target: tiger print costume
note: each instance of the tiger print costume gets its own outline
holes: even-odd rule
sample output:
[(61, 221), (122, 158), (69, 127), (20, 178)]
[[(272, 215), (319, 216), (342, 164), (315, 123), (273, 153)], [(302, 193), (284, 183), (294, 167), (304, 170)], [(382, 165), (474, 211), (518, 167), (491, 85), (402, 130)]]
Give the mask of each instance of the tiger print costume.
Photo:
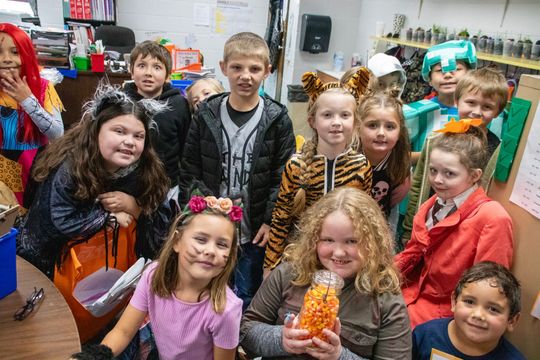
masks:
[[(310, 166), (311, 172), (308, 182), (304, 187), (306, 194), (306, 208), (322, 197), (325, 193), (342, 186), (350, 186), (371, 193), (372, 173), (370, 164), (364, 155), (349, 149), (332, 161), (321, 155), (316, 154)], [(277, 200), (273, 210), (269, 242), (266, 248), (264, 268), (272, 268), (278, 264), (284, 250), (294, 219), (291, 214), (295, 196), (301, 186), (302, 182), (300, 178), (302, 174), (302, 154), (294, 154), (287, 163), (284, 170)]]

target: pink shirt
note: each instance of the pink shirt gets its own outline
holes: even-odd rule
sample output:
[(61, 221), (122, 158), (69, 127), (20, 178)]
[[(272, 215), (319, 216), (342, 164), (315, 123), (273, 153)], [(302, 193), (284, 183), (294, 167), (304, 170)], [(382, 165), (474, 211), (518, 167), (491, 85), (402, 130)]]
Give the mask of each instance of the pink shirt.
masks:
[(157, 266), (157, 262), (153, 262), (144, 272), (138, 284), (130, 303), (133, 307), (149, 314), (151, 325), (161, 360), (176, 359), (213, 359), (213, 345), (225, 349), (232, 349), (238, 346), (240, 322), (242, 314), (242, 301), (227, 287), (226, 307), (222, 314), (215, 313), (209, 298), (197, 303), (187, 303), (179, 300), (173, 296), (162, 298), (154, 294), (151, 290), (151, 280), (154, 270)]

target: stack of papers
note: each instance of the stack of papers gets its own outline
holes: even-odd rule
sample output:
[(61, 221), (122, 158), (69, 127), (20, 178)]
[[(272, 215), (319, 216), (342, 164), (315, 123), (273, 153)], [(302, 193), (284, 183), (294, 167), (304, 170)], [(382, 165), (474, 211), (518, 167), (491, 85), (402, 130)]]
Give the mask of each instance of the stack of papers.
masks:
[(204, 68), (200, 71), (190, 71), (184, 70), (178, 71), (183, 74), (182, 79), (185, 80), (191, 80), (195, 81), (201, 78), (214, 78), (216, 77), (215, 72), (215, 68)]
[(70, 68), (69, 58), (68, 60), (70, 49), (69, 50), (70, 32), (64, 31), (63, 30), (41, 29), (36, 27), (32, 29), (30, 34), (35, 51), (40, 65), (59, 68)]

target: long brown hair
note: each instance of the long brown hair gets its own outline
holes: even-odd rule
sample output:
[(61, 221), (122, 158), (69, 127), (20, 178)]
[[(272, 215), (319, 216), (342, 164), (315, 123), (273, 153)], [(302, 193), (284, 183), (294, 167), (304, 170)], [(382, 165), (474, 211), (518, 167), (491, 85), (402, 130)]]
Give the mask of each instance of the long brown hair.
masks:
[(138, 183), (142, 192), (137, 198), (138, 204), (146, 215), (152, 213), (164, 200), (169, 188), (169, 181), (166, 175), (164, 167), (153, 148), (150, 139), (149, 132), (153, 122), (150, 114), (140, 103), (129, 100), (126, 96), (111, 88), (105, 91), (100, 88), (102, 98), (94, 100), (88, 110), (84, 114), (80, 122), (74, 127), (66, 132), (64, 136), (52, 142), (38, 158), (35, 163), (35, 167), (32, 174), (36, 181), (41, 182), (45, 180), (53, 170), (66, 161), (75, 186), (74, 196), (77, 200), (84, 201), (92, 200), (105, 191), (107, 184), (110, 180), (110, 175), (105, 169), (103, 159), (99, 150), (98, 137), (101, 128), (104, 123), (114, 118), (124, 115), (132, 115), (143, 123), (146, 134), (144, 148), (139, 159), (138, 169), (140, 176)]
[(314, 272), (324, 268), (318, 257), (316, 248), (324, 219), (330, 214), (337, 211), (341, 211), (350, 218), (354, 226), (355, 237), (358, 241), (358, 251), (363, 260), (362, 267), (358, 270), (355, 280), (355, 285), (358, 291), (365, 293), (380, 294), (386, 292), (396, 293), (400, 291), (399, 274), (393, 263), (393, 239), (385, 218), (376, 202), (368, 195), (359, 189), (348, 187), (341, 187), (328, 193), (307, 209), (301, 217), (299, 224), (300, 230), (292, 243), (285, 248), (284, 259), (292, 264), (295, 276), (293, 284), (297, 286), (304, 286), (310, 283)]
[[(178, 255), (174, 249), (175, 244), (182, 240), (183, 233), (196, 216), (203, 214), (207, 215), (228, 217), (221, 212), (207, 207), (204, 213), (196, 214), (182, 214), (177, 217), (170, 229), (169, 234), (160, 252), (158, 260), (158, 265), (154, 273), (152, 280), (152, 291), (157, 295), (164, 298), (171, 296), (177, 286), (181, 276), (178, 269)], [(213, 308), (216, 313), (222, 313), (226, 305), (226, 290), (228, 282), (236, 264), (238, 241), (238, 231), (235, 229), (229, 255), (225, 266), (221, 272), (209, 282), (207, 289)]]
[[(394, 147), (391, 152), (388, 162), (388, 168), (387, 172), (390, 178), (392, 186), (402, 184), (410, 174), (410, 147), (408, 131), (406, 126), (402, 108), (402, 103), (399, 98), (400, 88), (396, 86), (383, 91), (377, 91), (364, 97), (361, 101), (358, 110), (359, 124), (361, 124), (371, 111), (375, 109), (392, 109), (396, 115), (399, 122), (399, 137)], [(359, 145), (358, 150), (362, 152), (362, 145), (360, 140), (360, 136), (357, 136)], [(360, 126), (356, 130), (360, 131)]]

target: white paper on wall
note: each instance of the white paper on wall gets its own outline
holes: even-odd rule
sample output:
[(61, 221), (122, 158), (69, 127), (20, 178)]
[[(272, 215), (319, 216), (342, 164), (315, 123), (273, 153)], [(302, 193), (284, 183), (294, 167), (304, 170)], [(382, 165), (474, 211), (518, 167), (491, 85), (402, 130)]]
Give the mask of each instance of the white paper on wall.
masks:
[(535, 114), (527, 140), (525, 149), (523, 154), (510, 199), (510, 201), (523, 208), (537, 218), (540, 219), (540, 107), (539, 105)]
[(201, 3), (197, 3), (193, 4), (193, 24), (196, 26), (210, 26), (210, 8), (209, 4)]

